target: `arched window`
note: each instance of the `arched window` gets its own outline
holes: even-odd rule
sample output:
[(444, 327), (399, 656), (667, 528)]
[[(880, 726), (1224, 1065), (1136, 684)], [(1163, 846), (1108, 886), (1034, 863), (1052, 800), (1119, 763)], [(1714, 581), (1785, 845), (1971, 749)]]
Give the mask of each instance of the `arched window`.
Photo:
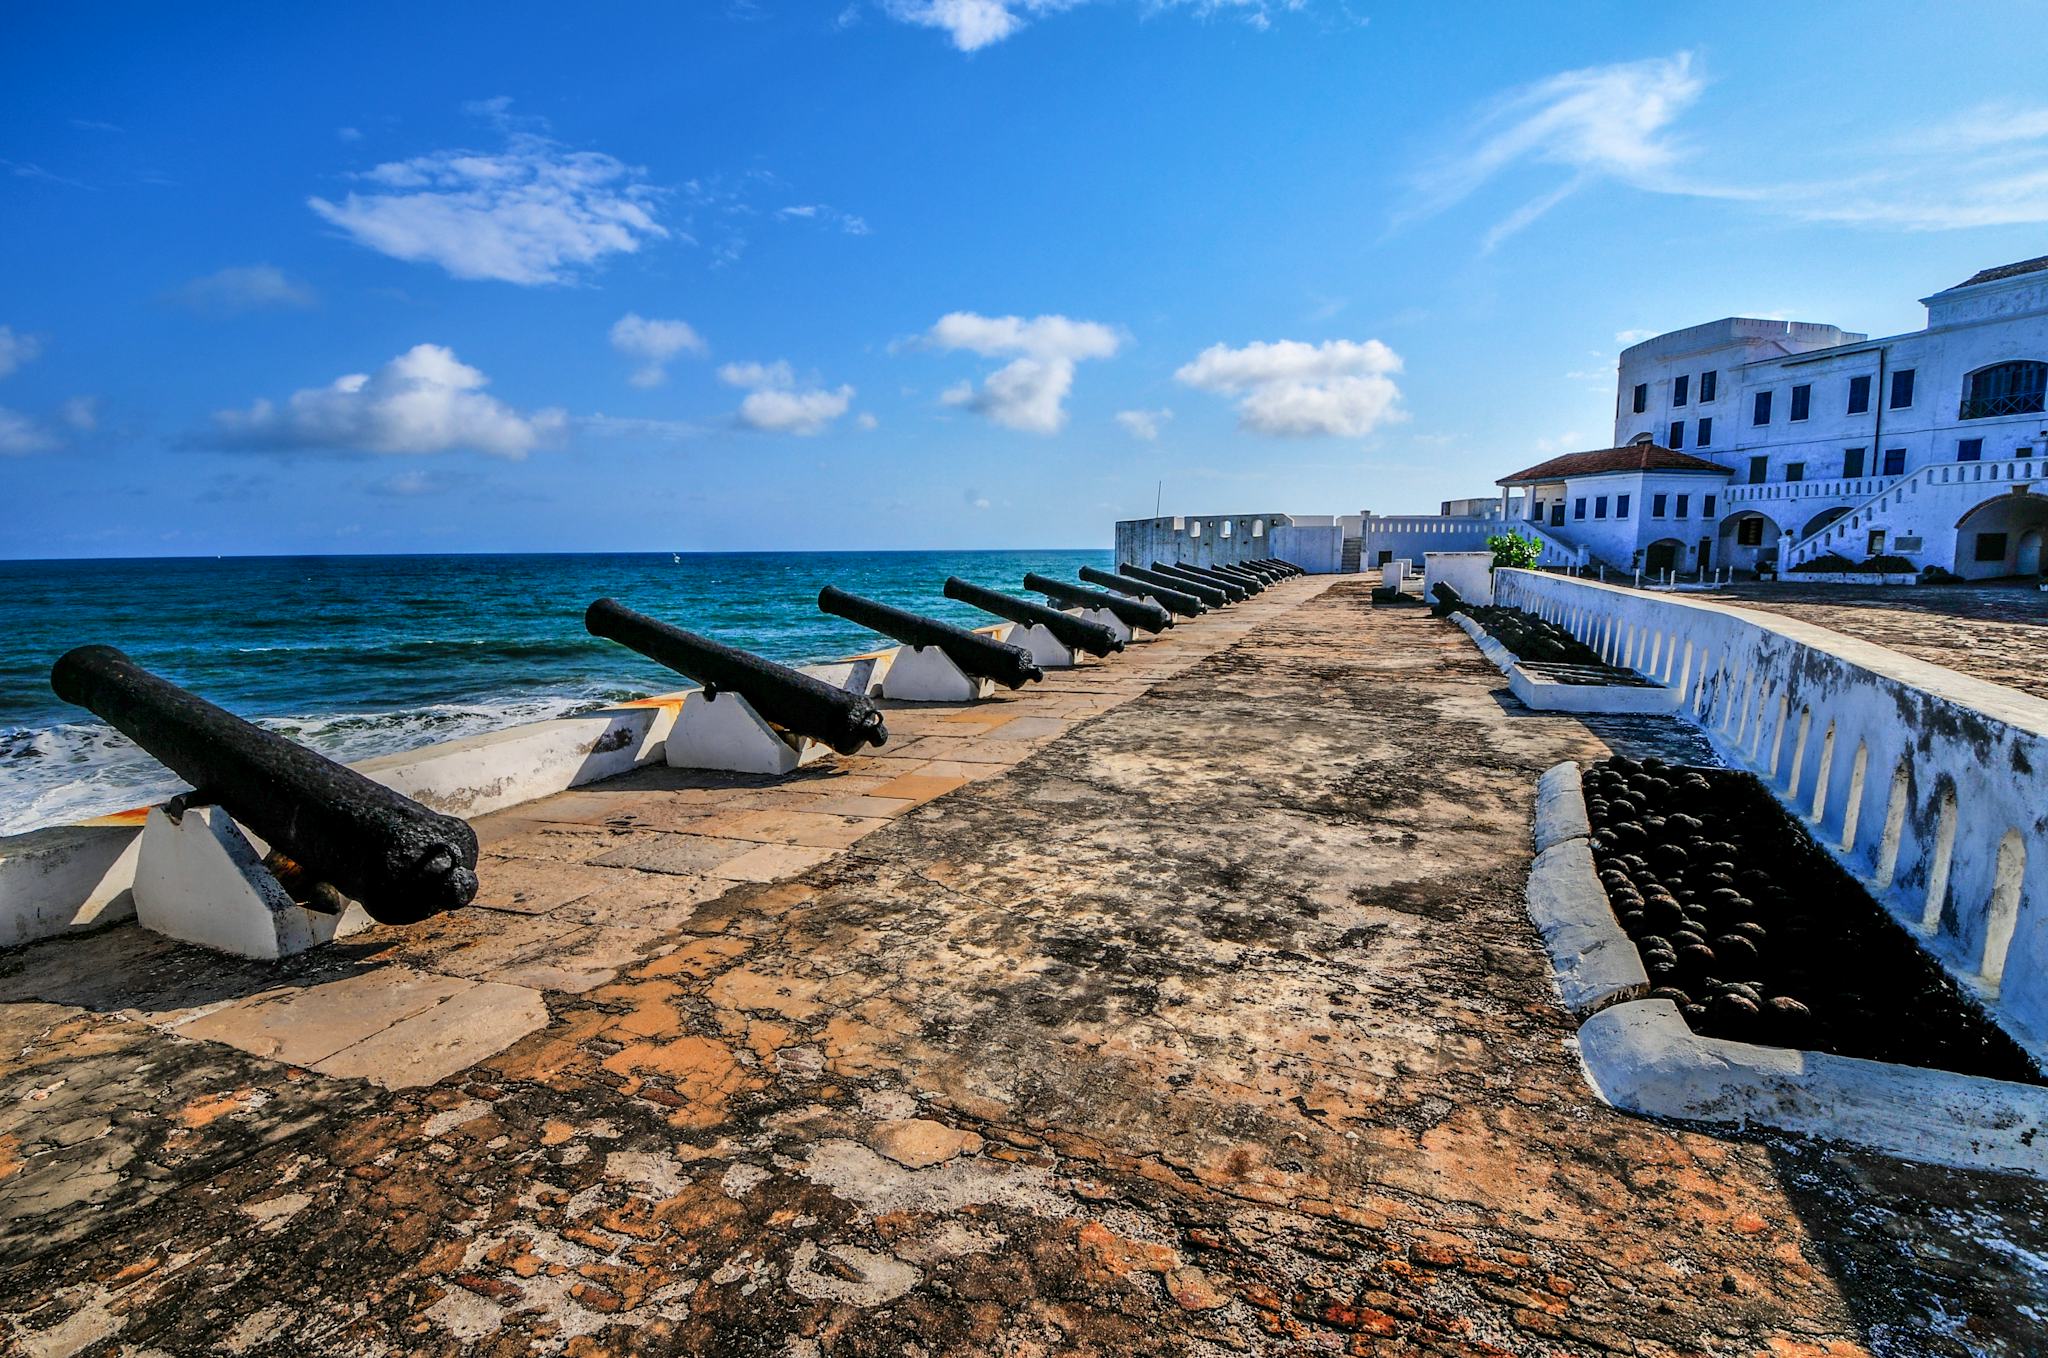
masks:
[(2048, 395), (2048, 362), (2024, 360), (1997, 364), (1970, 374), (1966, 380), (1960, 415), (1962, 419), (2041, 413), (2044, 409), (2044, 395)]

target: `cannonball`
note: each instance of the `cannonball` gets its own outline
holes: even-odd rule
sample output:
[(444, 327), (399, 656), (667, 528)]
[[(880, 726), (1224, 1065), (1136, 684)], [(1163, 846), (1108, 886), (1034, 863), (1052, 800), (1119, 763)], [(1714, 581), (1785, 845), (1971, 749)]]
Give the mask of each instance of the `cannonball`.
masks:
[(1709, 999), (1708, 1010), (1713, 1018), (1736, 1022), (1744, 1022), (1756, 1018), (1760, 1007), (1746, 995), (1731, 990), (1724, 990)]
[(1692, 944), (1678, 950), (1678, 957), (1681, 964), (1697, 968), (1715, 965), (1717, 958), (1713, 949), (1702, 944)]
[(1736, 933), (1728, 933), (1715, 937), (1712, 945), (1719, 954), (1727, 957), (1732, 962), (1753, 961), (1758, 955), (1758, 948), (1755, 940), (1744, 934)]
[(1775, 1017), (1795, 1021), (1805, 1021), (1811, 1019), (1811, 1010), (1802, 1002), (1789, 996), (1779, 995), (1768, 1000), (1767, 1008)]
[(1652, 990), (1649, 997), (1668, 1000), (1682, 1008), (1693, 1003), (1691, 996), (1681, 989), (1669, 986), (1661, 986)]

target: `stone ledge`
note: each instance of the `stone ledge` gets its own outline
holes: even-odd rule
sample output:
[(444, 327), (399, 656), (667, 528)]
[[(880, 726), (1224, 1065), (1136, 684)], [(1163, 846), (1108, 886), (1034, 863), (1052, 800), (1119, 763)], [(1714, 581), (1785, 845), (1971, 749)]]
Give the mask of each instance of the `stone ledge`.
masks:
[(1588, 840), (1568, 839), (1540, 853), (1532, 866), (1526, 892), (1527, 910), (1541, 935), (1552, 964), (1554, 981), (1568, 1011), (1582, 1018), (1615, 1003), (1647, 994), (1650, 982), (1638, 952), (1614, 918), (1597, 877)]
[(1856, 1143), (1905, 1159), (1964, 1168), (2002, 1170), (2048, 1178), (2048, 1088), (1805, 1051), (1771, 1048), (1698, 1036), (1689, 1029), (1674, 1003), (1660, 998), (1617, 1004), (1585, 1019), (1576, 1041), (1590, 1086), (1614, 1107), (1655, 1116), (1749, 1128), (1761, 1127)]
[(1539, 778), (1533, 830), (1534, 848), (1539, 854), (1566, 840), (1589, 837), (1592, 831), (1584, 800), (1581, 766), (1573, 761), (1565, 761), (1548, 770)]

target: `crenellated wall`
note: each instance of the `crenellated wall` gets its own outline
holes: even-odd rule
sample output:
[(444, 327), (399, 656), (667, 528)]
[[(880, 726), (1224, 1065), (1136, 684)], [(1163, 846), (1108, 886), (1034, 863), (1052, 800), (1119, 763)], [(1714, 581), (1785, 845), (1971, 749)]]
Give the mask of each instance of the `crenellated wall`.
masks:
[(1750, 768), (1809, 826), (1814, 837), (2037, 1057), (2048, 1057), (2048, 716), (2048, 702), (1805, 623), (1684, 597), (1656, 595), (1536, 571), (1496, 571), (1495, 600), (1558, 622), (1613, 663), (1637, 669), (1671, 688), (1675, 710), (1699, 726), (1731, 766)]

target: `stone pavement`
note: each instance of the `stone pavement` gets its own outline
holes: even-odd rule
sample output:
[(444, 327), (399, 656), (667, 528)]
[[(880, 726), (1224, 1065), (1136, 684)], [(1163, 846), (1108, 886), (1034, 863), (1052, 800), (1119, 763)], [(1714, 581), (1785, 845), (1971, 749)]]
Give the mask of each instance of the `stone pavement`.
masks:
[(2048, 1195), (2029, 1182), (1912, 1167), (1821, 1145), (1721, 1137), (1615, 1114), (1587, 1092), (1521, 903), (1535, 775), (1556, 760), (1671, 737), (1651, 722), (1602, 726), (1522, 711), (1462, 634), (1412, 608), (1369, 608), (1365, 579), (1299, 580), (1114, 659), (979, 707), (894, 713), (890, 747), (777, 782), (647, 771), (480, 822), (489, 857), (478, 907), (278, 966), (240, 965), (121, 930), (11, 955), (0, 995), (0, 1323), (24, 1353), (1179, 1354), (2033, 1354), (2048, 1304)]
[(1704, 597), (1789, 616), (2040, 697), (2048, 697), (2048, 595), (2032, 584), (1999, 583), (1935, 586), (1828, 586), (1797, 583), (1796, 578), (1780, 582), (1743, 582)]

